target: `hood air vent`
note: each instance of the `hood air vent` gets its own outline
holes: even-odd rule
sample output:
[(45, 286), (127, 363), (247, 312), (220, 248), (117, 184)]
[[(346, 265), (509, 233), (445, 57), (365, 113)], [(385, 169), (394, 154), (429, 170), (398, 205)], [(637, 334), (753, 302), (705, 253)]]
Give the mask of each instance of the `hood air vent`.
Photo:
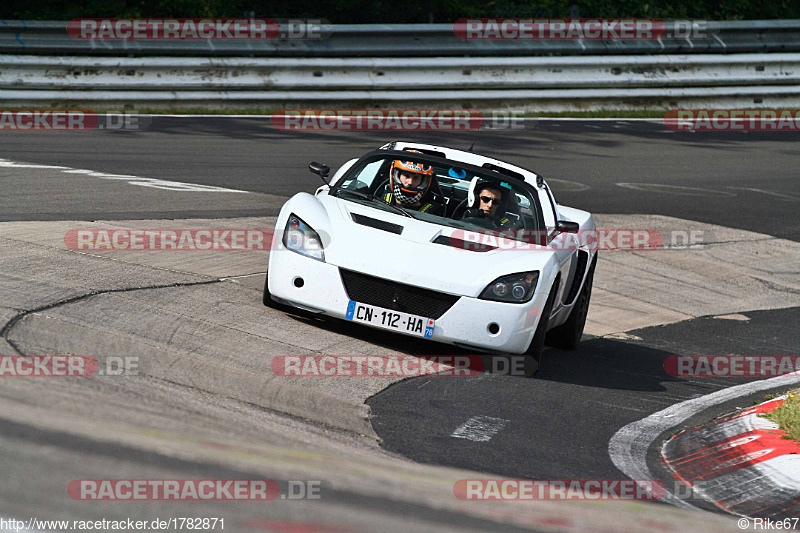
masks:
[(463, 240), (458, 238), (445, 236), (446, 235), (439, 235), (431, 242), (465, 250), (477, 252), (487, 252), (496, 249), (497, 247), (491, 245)]
[(400, 235), (403, 231), (403, 226), (396, 224), (355, 213), (351, 213), (351, 216), (354, 222), (358, 224), (367, 226), (384, 231)]

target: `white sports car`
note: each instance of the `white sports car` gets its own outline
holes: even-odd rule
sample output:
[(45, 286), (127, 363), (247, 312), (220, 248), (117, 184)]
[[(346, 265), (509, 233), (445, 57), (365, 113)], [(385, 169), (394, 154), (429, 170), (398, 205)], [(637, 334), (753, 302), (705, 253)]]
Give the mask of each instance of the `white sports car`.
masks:
[[(584, 329), (597, 256), (595, 249), (577, 235), (596, 231), (591, 213), (557, 204), (546, 182), (534, 172), (470, 152), (417, 143), (393, 142), (344, 164), (314, 195), (300, 192), (287, 201), (279, 213), (264, 294), (264, 305), (284, 310), (292, 308), (485, 352), (527, 354), (539, 361), (546, 336), (549, 345), (575, 350)], [(308, 167), (327, 181), (329, 167), (313, 162)]]

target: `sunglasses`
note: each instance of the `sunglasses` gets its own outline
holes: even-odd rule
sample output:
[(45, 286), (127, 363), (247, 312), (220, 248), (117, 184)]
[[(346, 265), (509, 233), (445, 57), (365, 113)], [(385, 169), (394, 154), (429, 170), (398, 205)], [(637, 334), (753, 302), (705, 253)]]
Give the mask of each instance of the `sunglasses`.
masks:
[(493, 198), (488, 196), (479, 196), (480, 200), (487, 204), (491, 203), (494, 205), (499, 205), (501, 199), (497, 198)]

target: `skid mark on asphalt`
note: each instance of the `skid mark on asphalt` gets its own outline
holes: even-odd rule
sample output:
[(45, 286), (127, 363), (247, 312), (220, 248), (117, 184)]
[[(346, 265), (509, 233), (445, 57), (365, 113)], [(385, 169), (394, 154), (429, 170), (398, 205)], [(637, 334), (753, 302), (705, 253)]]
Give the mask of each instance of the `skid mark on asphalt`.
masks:
[(21, 311), (6, 322), (0, 329), (0, 339), (5, 340), (19, 355), (26, 355), (10, 337), (10, 333), (14, 326), (27, 316), (45, 311), (76, 302), (95, 296), (105, 294), (131, 292), (156, 289), (180, 287), (187, 287), (199, 285), (204, 285), (223, 282), (226, 278), (218, 278), (203, 281), (181, 282), (158, 285), (152, 285), (140, 287), (128, 287), (111, 289), (95, 290), (65, 299), (60, 300), (39, 306), (33, 309)]
[(0, 168), (34, 168), (58, 170), (64, 173), (71, 174), (75, 174), (109, 180), (118, 180), (126, 182), (127, 184), (154, 188), (158, 189), (185, 192), (215, 192), (248, 193), (248, 191), (239, 190), (207, 185), (204, 185), (141, 177), (132, 175), (126, 175), (106, 173), (83, 169), (74, 169), (69, 167), (59, 166), (31, 164), (14, 162), (6, 159), (0, 159)]
[(506, 426), (511, 421), (504, 419), (487, 416), (473, 416), (463, 424), (456, 429), (451, 435), (451, 437), (469, 440), (476, 442), (487, 442)]

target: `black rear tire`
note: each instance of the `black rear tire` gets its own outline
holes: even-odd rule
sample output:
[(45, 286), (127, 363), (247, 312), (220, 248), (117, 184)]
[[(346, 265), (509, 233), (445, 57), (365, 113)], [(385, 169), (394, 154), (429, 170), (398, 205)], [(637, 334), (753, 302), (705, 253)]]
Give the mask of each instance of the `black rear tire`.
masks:
[(583, 287), (576, 299), (575, 305), (568, 319), (565, 323), (549, 332), (547, 336), (546, 343), (554, 347), (568, 351), (572, 351), (576, 350), (580, 342), (584, 329), (590, 301), (593, 282), (593, 278), (596, 262), (596, 256), (595, 256)]

